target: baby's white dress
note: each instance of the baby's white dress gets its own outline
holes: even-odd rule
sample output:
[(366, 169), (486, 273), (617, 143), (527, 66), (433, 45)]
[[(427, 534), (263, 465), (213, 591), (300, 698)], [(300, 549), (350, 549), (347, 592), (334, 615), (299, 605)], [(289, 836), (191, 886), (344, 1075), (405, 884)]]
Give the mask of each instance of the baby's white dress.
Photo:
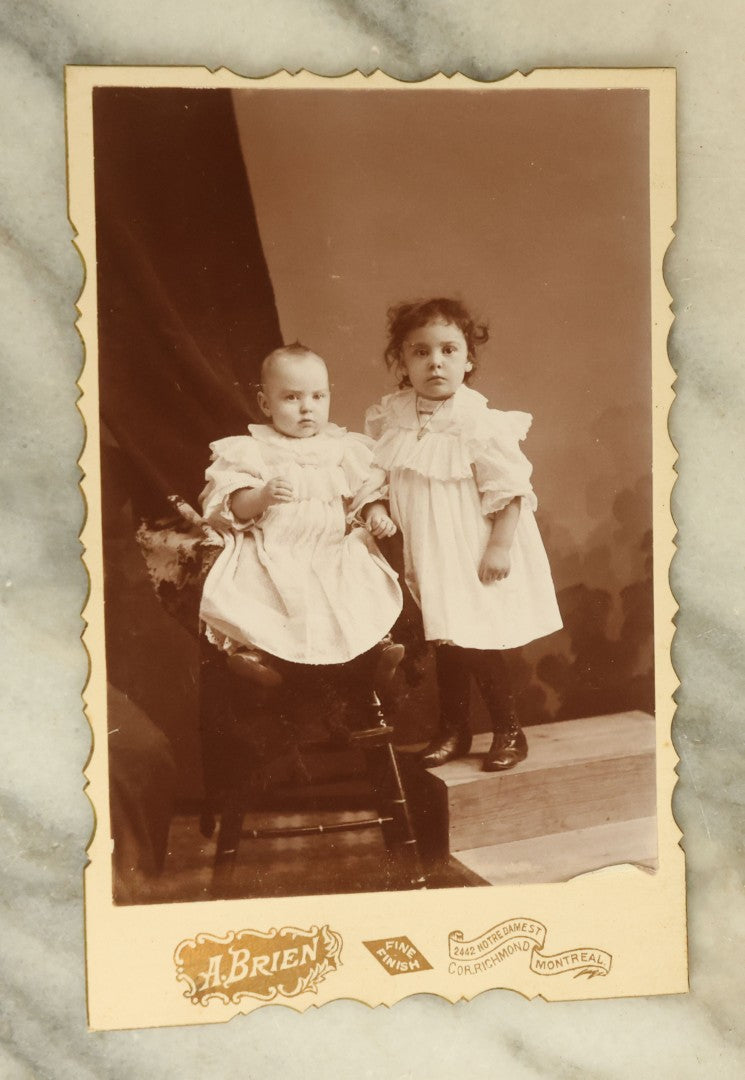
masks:
[[(303, 439), (286, 437), (268, 425), (249, 425), (250, 435), (228, 437), (211, 444), (213, 459), (206, 473), (207, 483), (201, 497), (204, 519), (223, 536), (224, 547), (204, 582), (200, 611), (209, 639), (229, 652), (241, 646), (256, 647), (282, 659), (307, 665), (344, 663), (374, 646), (388, 633), (403, 607), (397, 576), (381, 555), (370, 534), (355, 518), (365, 504), (386, 496), (384, 472), (371, 466), (370, 440), (330, 424), (315, 436)], [(259, 487), (278, 475), (292, 485), (295, 495), (293, 502), (273, 505), (257, 519), (244, 524), (236, 520), (230, 509), (230, 498), (237, 489)]]
[[(377, 441), (372, 461), (388, 474), (391, 515), (403, 532), (406, 582), (421, 609), (426, 639), (479, 649), (510, 649), (551, 633), (562, 626), (548, 560), (534, 516), (536, 500), (530, 481), (532, 467), (519, 447), (533, 420), (528, 413), (490, 410), (486, 398), (463, 384), (423, 425), (418, 416), (416, 394), (412, 388), (389, 395), (366, 412), (366, 432)], [(486, 585), (479, 580), (478, 571), (491, 531), (491, 514), (503, 508), (517, 496), (522, 504), (511, 550), (511, 571), (506, 579)]]

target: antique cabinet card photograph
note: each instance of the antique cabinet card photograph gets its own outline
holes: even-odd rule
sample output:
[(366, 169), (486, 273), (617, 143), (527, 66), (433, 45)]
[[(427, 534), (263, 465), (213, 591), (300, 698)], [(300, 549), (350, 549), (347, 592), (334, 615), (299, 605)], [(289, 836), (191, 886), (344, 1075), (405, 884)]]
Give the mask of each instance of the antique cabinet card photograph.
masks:
[(670, 739), (676, 681), (669, 656), (676, 608), (667, 580), (675, 533), (669, 505), (675, 455), (667, 430), (673, 377), (666, 350), (672, 316), (662, 268), (675, 220), (675, 73), (667, 69), (550, 69), (483, 84), (458, 75), (408, 84), (380, 74), (330, 78), (284, 73), (257, 80), (200, 68), (68, 67), (66, 76), (69, 212), (85, 274), (77, 324), (86, 349), (82, 380), (85, 563), (90, 579), (84, 640), (91, 662), (85, 698), (94, 744), (86, 775), (96, 821), (84, 880), (89, 1024), (95, 1030), (222, 1022), (271, 1002), (302, 1010), (346, 997), (374, 1007), (426, 992), (456, 1003), (497, 987), (552, 1001), (684, 993), (687, 988), (684, 858), (671, 806), (677, 758)]

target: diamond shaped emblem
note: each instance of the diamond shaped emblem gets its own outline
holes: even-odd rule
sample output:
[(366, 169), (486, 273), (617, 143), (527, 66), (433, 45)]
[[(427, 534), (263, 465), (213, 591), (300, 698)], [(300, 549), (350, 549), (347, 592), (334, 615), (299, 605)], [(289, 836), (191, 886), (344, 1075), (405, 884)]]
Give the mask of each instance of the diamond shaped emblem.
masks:
[(365, 946), (391, 976), (426, 970), (431, 970), (432, 966), (406, 935), (362, 942)]

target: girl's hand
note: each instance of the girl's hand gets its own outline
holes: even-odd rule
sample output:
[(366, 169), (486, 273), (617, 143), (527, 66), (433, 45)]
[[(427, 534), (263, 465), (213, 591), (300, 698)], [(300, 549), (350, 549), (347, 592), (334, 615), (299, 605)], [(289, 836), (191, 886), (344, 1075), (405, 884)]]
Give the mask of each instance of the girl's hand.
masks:
[(372, 504), (367, 513), (365, 518), (367, 527), (371, 533), (376, 539), (380, 539), (392, 537), (398, 531), (396, 526), (381, 504)]
[(294, 500), (294, 490), (291, 484), (280, 477), (275, 477), (267, 482), (261, 490), (266, 508), (277, 504), (288, 503)]
[(486, 549), (479, 568), (479, 578), (482, 583), (487, 585), (504, 579), (510, 574), (511, 564), (510, 548), (503, 545), (489, 545)]

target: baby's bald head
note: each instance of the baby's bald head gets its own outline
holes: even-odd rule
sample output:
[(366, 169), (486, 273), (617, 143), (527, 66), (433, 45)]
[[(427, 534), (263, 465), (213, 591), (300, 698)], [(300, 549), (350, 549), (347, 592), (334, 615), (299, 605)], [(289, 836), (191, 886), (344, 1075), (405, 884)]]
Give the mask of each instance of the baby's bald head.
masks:
[(258, 402), (262, 411), (271, 421), (276, 430), (285, 435), (296, 438), (306, 438), (317, 434), (328, 423), (329, 403), (329, 379), (325, 362), (308, 348), (298, 343), (276, 349), (265, 358), (261, 370), (261, 388), (258, 395)]
[(278, 379), (284, 380), (296, 365), (308, 363), (319, 365), (326, 374), (326, 381), (328, 381), (328, 375), (325, 363), (322, 358), (305, 346), (297, 342), (287, 346), (281, 346), (270, 353), (262, 362), (260, 377), (262, 389), (266, 389), (267, 384)]

